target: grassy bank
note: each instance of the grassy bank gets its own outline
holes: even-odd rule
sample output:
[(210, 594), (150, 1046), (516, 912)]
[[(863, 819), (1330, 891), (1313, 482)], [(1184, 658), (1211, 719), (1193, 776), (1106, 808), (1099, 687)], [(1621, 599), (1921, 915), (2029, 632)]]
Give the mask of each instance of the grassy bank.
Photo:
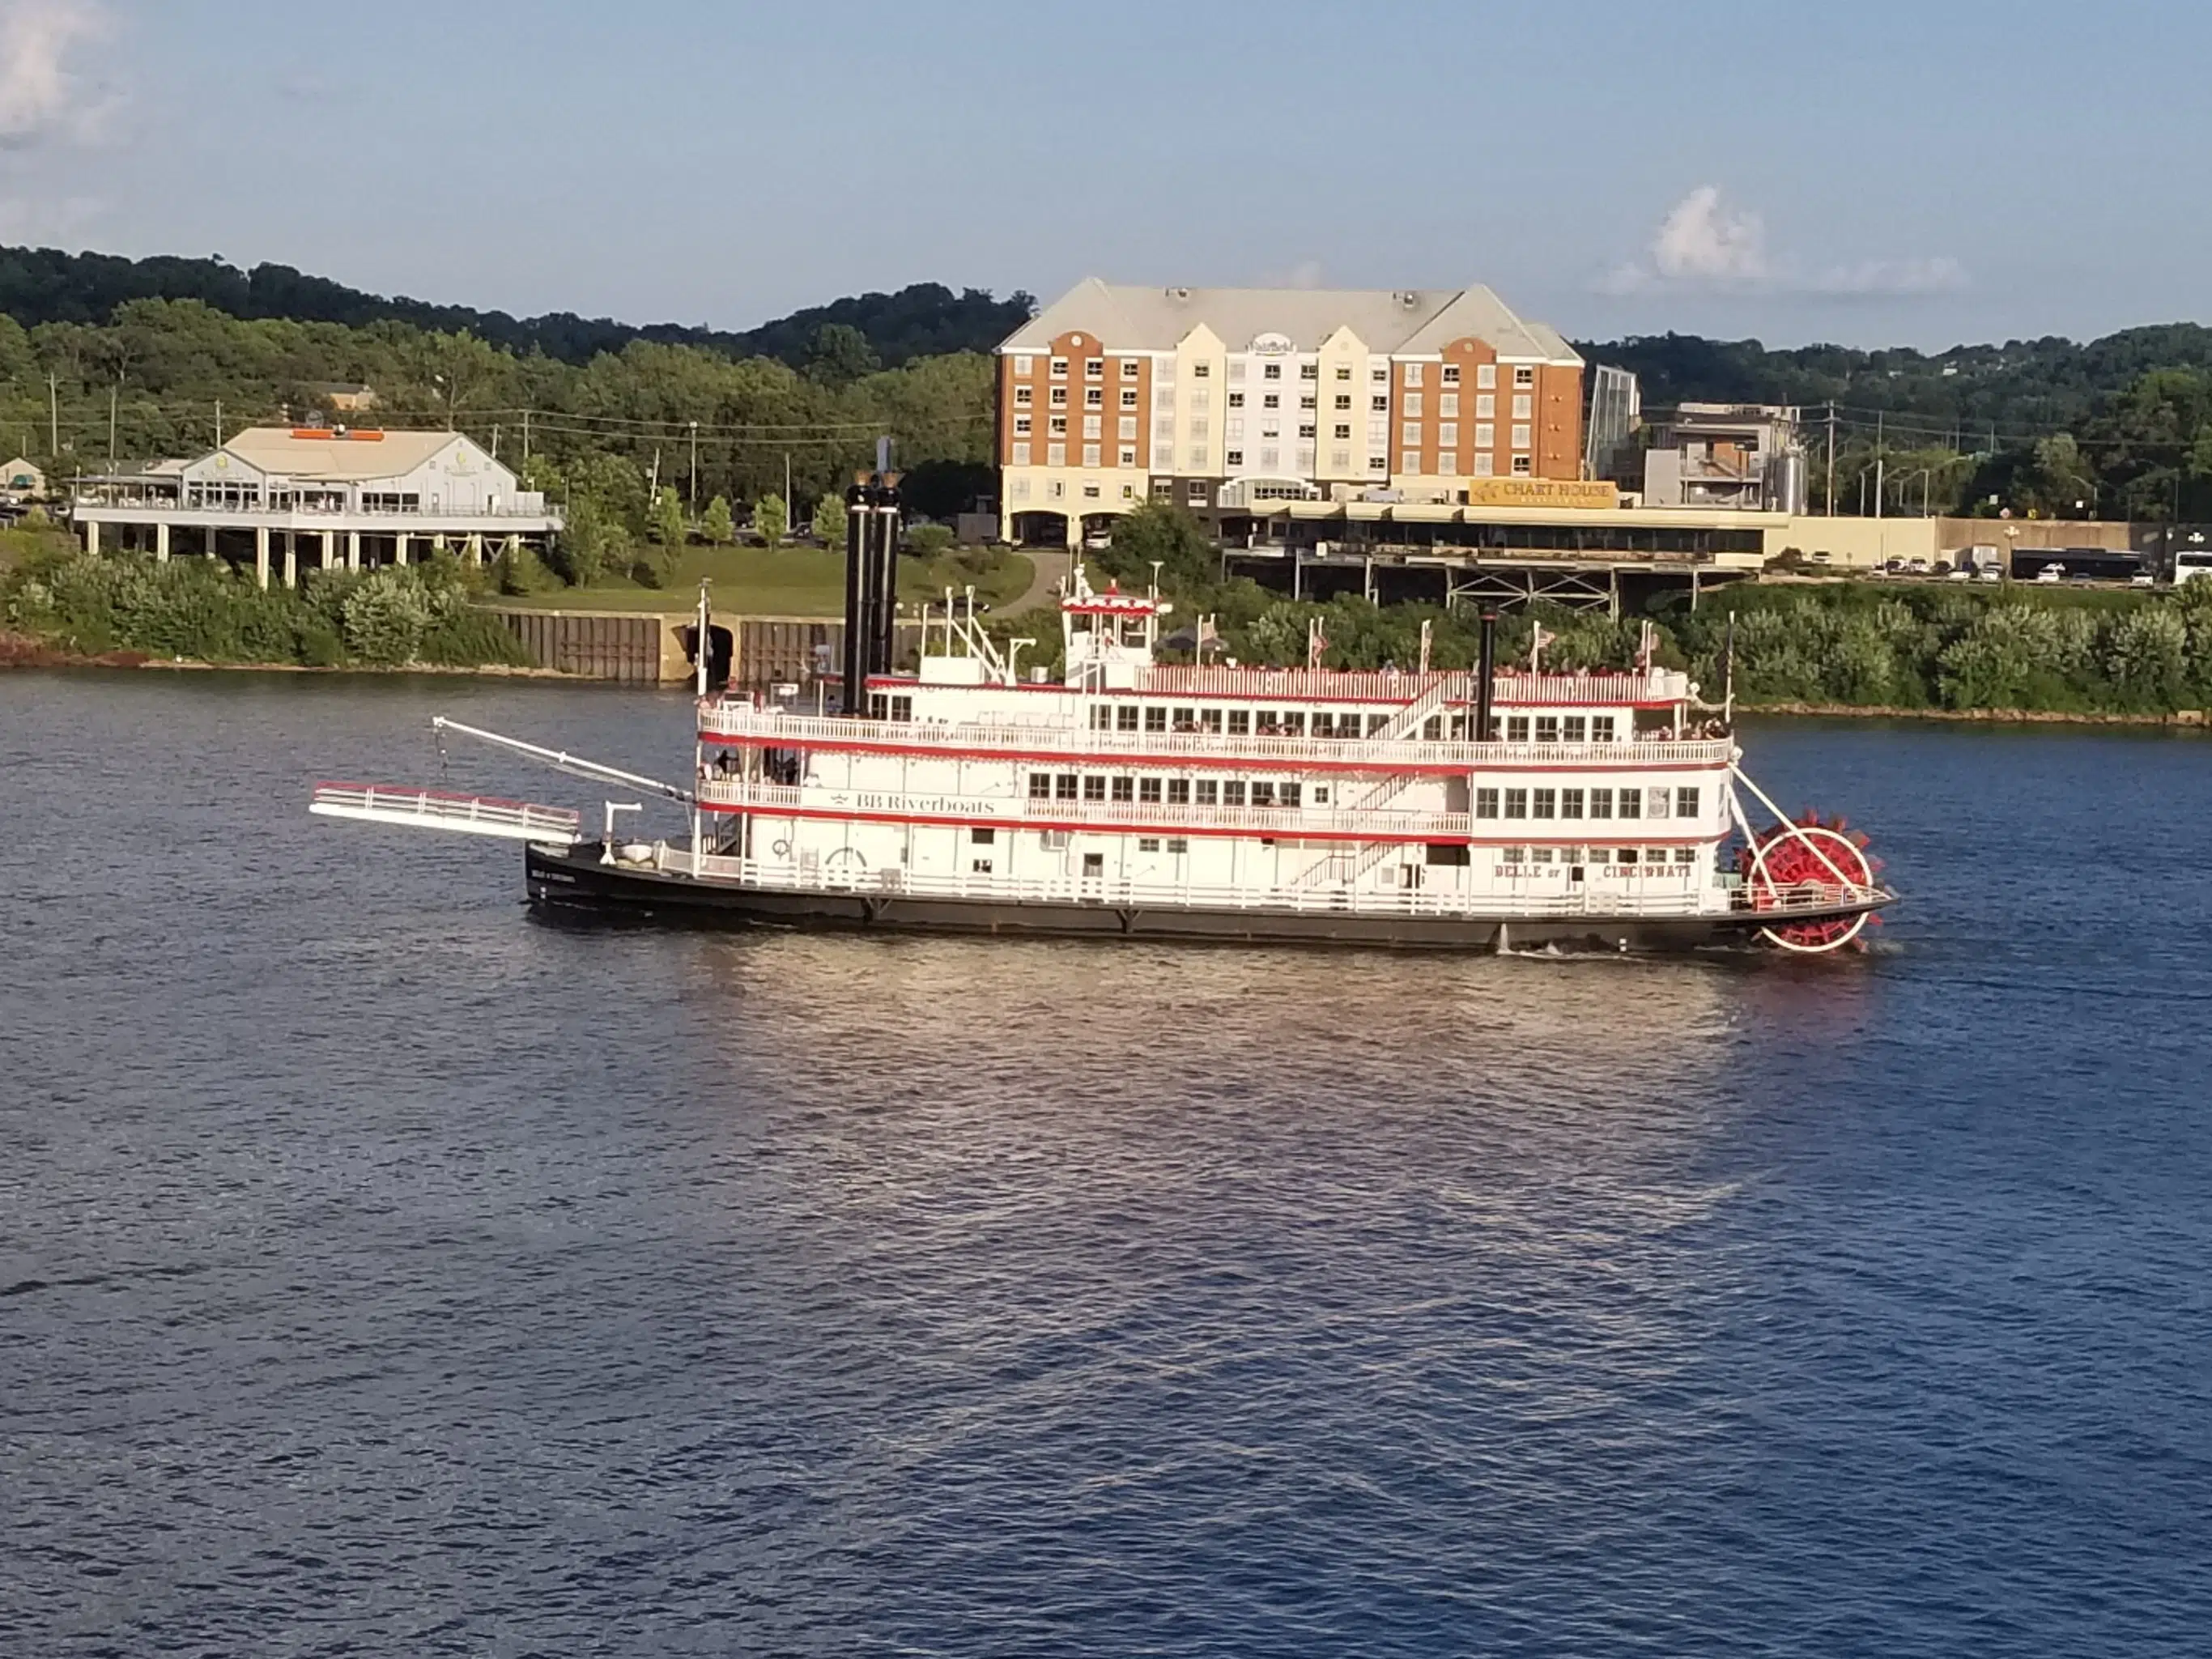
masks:
[[(710, 580), (716, 608), (741, 614), (831, 617), (842, 615), (845, 567), (842, 554), (811, 547), (713, 547), (694, 544), (679, 553), (659, 586), (645, 586), (625, 578), (502, 596), (501, 603), (559, 609), (670, 611), (686, 610), (695, 600), (700, 580)], [(978, 604), (998, 605), (1020, 595), (1030, 585), (1033, 568), (1025, 555), (1001, 550), (957, 550), (927, 557), (902, 556), (899, 561), (899, 592), (908, 602), (938, 599), (945, 586), (976, 586)]]
[(65, 655), (96, 659), (135, 653), (151, 658), (221, 664), (337, 667), (532, 665), (528, 653), (496, 618), (471, 605), (471, 586), (459, 564), (447, 558), (414, 568), (364, 573), (309, 572), (298, 589), (260, 589), (252, 579), (200, 558), (179, 558), (161, 564), (143, 556), (88, 557), (64, 537), (58, 544), (23, 549), (0, 574), (0, 625)]

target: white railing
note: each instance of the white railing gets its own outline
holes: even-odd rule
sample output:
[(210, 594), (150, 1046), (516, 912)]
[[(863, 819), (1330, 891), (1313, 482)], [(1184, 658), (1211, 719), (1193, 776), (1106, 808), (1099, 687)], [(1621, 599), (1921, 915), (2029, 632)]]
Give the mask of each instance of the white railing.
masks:
[(1015, 796), (970, 796), (785, 785), (709, 775), (698, 781), (697, 798), (702, 808), (779, 815), (950, 822), (1015, 829), (1076, 829), (1167, 836), (1207, 831), (1225, 831), (1285, 840), (1315, 839), (1353, 842), (1444, 842), (1516, 837), (1540, 844), (1561, 841), (1675, 845), (1716, 839), (1725, 831), (1724, 801), (1716, 795), (1699, 819), (1477, 819), (1468, 812), (1395, 811), (1316, 806), (1274, 807), (1208, 805), (1182, 802), (1074, 800)]
[(574, 845), (580, 837), (580, 816), (574, 811), (542, 805), (409, 787), (369, 784), (323, 783), (314, 788), (309, 809), (313, 815), (410, 827), (430, 828), (516, 840)]
[[(1153, 697), (1187, 696), (1307, 702), (1407, 702), (1426, 690), (1419, 675), (1404, 671), (1357, 671), (1158, 665), (1142, 670), (1133, 693)], [(1520, 703), (1620, 705), (1629, 703), (1673, 703), (1688, 699), (1688, 677), (1679, 670), (1531, 672), (1502, 664), (1496, 671), (1494, 699), (1500, 706)], [(1464, 683), (1469, 677), (1467, 671), (1434, 671), (1437, 677)]]
[(1198, 732), (1136, 732), (1094, 730), (1070, 725), (991, 720), (958, 723), (866, 720), (798, 714), (734, 700), (704, 703), (700, 709), (701, 734), (795, 749), (850, 747), (957, 750), (1042, 759), (1108, 757), (1214, 765), (1240, 763), (1273, 763), (1291, 770), (1312, 765), (1447, 772), (1591, 766), (1680, 769), (1726, 766), (1735, 756), (1732, 739), (1720, 738), (1546, 744), (1436, 739), (1334, 738)]
[[(945, 897), (1012, 903), (1087, 903), (1107, 906), (1504, 919), (1577, 917), (1630, 918), (1692, 917), (1741, 914), (1751, 910), (1739, 889), (1668, 881), (1642, 891), (1583, 884), (1560, 892), (1436, 890), (1425, 888), (1333, 889), (1231, 886), (1090, 878), (1058, 874), (1037, 878), (994, 873), (921, 874), (903, 869), (824, 868), (714, 854), (694, 855), (687, 848), (659, 843), (654, 860), (665, 872), (763, 889), (883, 896)], [(1778, 903), (1758, 908), (1756, 915), (1780, 919), (1887, 898), (1886, 893), (1809, 885), (1778, 895)]]

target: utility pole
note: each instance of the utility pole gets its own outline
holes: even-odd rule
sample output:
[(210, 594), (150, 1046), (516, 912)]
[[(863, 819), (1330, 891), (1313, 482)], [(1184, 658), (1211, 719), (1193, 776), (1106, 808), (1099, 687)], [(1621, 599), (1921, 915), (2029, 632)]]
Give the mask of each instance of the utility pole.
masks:
[(688, 422), (690, 440), (690, 469), (689, 504), (696, 511), (698, 453), (697, 448), (698, 422), (695, 418)]
[(792, 468), (792, 457), (787, 450), (784, 457), (785, 489), (784, 495), (787, 525), (796, 524), (795, 504), (793, 498)]
[(50, 399), (50, 452), (58, 458), (59, 451), (58, 404), (58, 380), (56, 376), (50, 373), (49, 379)]
[(531, 454), (530, 410), (525, 409), (522, 416), (522, 465), (526, 470)]
[(1877, 411), (1876, 465), (1875, 494), (1875, 517), (1878, 520), (1883, 516), (1883, 499), (1886, 454), (1883, 434), (1884, 427), (1884, 412)]
[(1832, 399), (1829, 403), (1827, 414), (1826, 502), (1828, 517), (1837, 515), (1834, 493), (1836, 456), (1837, 416), (1835, 402)]
[(497, 462), (501, 436), (501, 426), (495, 422), (491, 433), (490, 455), (493, 461)]
[(108, 451), (108, 464), (111, 475), (117, 470), (117, 422), (119, 380), (118, 386), (111, 386), (110, 427)]
[(223, 443), (222, 405), (219, 398), (215, 404), (215, 447), (220, 451)]

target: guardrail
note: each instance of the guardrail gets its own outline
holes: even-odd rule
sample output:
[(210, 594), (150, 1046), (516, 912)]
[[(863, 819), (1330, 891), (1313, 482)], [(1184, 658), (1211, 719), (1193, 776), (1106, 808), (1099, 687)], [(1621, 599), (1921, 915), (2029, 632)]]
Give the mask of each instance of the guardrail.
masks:
[(699, 727), (703, 737), (754, 740), (776, 747), (934, 748), (1036, 757), (1116, 757), (1139, 761), (1217, 765), (1242, 762), (1273, 763), (1291, 770), (1306, 766), (1444, 772), (1594, 766), (1679, 769), (1719, 767), (1733, 762), (1735, 744), (1729, 738), (1542, 744), (1438, 739), (1328, 738), (1213, 733), (1109, 732), (1064, 725), (873, 720), (797, 714), (744, 702), (721, 702), (702, 705)]

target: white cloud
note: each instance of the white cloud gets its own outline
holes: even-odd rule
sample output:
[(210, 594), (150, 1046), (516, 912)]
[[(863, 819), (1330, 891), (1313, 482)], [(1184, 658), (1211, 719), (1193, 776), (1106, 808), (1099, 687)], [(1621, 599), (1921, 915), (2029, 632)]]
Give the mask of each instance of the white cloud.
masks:
[(1947, 256), (1868, 260), (1816, 268), (1769, 251), (1763, 222), (1756, 213), (1729, 207), (1717, 185), (1702, 185), (1691, 191), (1662, 220), (1643, 257), (1615, 265), (1595, 282), (1597, 292), (1620, 296), (1658, 291), (1726, 291), (1790, 294), (1842, 298), (1925, 295), (1958, 290), (1968, 285), (1967, 272), (1958, 259)]
[(102, 110), (101, 99), (86, 88), (68, 62), (75, 46), (105, 36), (109, 20), (97, 0), (0, 0), (0, 147), (24, 149), (53, 137), (88, 137)]

